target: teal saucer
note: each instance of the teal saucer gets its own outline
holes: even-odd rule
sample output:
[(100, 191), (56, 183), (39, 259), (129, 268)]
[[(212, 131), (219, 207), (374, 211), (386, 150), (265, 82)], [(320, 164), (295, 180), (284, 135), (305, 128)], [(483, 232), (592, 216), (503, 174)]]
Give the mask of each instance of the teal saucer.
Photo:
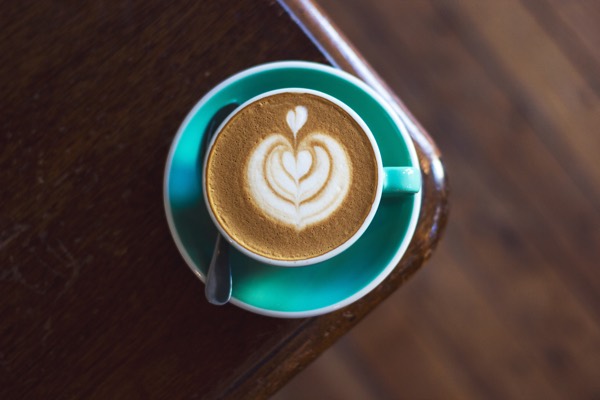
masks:
[[(314, 63), (295, 61), (287, 61), (261, 65), (241, 72), (224, 81), (203, 97), (190, 112), (182, 124), (172, 144), (166, 166), (164, 182), (164, 201), (167, 220), (176, 245), (191, 270), (204, 282), (212, 254), (217, 232), (206, 209), (202, 192), (203, 136), (209, 122), (216, 112), (224, 106), (233, 103), (240, 104), (264, 92), (282, 88), (308, 88), (326, 93), (337, 98), (357, 112), (369, 127), (378, 143), (384, 166), (419, 166), (412, 142), (399, 118), (385, 101), (367, 85), (353, 76), (334, 68)], [(233, 285), (231, 303), (250, 311), (274, 317), (309, 317), (333, 311), (351, 303), (366, 295), (387, 277), (403, 256), (415, 230), (421, 202), (421, 192), (414, 195), (395, 197), (383, 197), (373, 221), (360, 239), (342, 253), (321, 263), (302, 267), (280, 267), (264, 264), (250, 258), (230, 247)]]

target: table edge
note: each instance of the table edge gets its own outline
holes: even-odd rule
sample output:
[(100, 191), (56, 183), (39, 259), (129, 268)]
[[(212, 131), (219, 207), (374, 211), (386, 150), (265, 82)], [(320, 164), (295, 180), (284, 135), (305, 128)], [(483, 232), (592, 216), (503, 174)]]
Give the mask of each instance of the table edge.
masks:
[(413, 275), (433, 253), (443, 234), (449, 214), (449, 183), (440, 151), (431, 137), (399, 98), (358, 52), (319, 6), (311, 0), (277, 0), (278, 4), (284, 9), (332, 65), (356, 76), (368, 84), (389, 103), (405, 125), (415, 145), (423, 176), (423, 189), (422, 208), (414, 238), (405, 255), (392, 274), (371, 293), (357, 302), (334, 313), (306, 319), (284, 340), (242, 376), (232, 383), (225, 392), (220, 394), (220, 398), (268, 398), (324, 351)]

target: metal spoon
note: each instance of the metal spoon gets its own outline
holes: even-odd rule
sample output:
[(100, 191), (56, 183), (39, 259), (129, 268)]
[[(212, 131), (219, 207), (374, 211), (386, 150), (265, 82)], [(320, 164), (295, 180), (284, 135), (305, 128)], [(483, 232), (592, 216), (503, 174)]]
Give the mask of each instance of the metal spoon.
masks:
[[(231, 269), (229, 261), (229, 243), (223, 238), (221, 234), (217, 234), (215, 246), (209, 267), (205, 285), (205, 296), (210, 303), (216, 305), (221, 305), (225, 304), (230, 300), (232, 289), (232, 280)], [(232, 111), (238, 107), (238, 104), (233, 103), (223, 107), (214, 115), (209, 124), (204, 136), (203, 148), (206, 152), (209, 143), (219, 126)]]
[(227, 303), (231, 297), (232, 287), (232, 281), (231, 270), (229, 260), (229, 243), (223, 238), (221, 234), (217, 234), (215, 247), (209, 268), (205, 286), (205, 294), (207, 299), (211, 304), (218, 305), (223, 305)]

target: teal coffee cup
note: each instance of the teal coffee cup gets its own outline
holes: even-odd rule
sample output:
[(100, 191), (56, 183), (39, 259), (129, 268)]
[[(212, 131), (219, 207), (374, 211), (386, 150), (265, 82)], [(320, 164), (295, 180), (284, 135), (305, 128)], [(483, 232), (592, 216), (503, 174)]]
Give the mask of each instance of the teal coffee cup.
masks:
[[(421, 189), (421, 175), (418, 168), (410, 166), (383, 166), (377, 142), (369, 127), (356, 112), (338, 99), (323, 92), (304, 88), (282, 88), (259, 94), (236, 108), (221, 124), (207, 146), (203, 172), (203, 191), (206, 207), (215, 225), (226, 240), (244, 254), (263, 263), (286, 267), (300, 267), (319, 263), (336, 256), (354, 244), (366, 231), (377, 211), (382, 195), (413, 195)], [(324, 219), (337, 219), (337, 222), (319, 224), (319, 237), (313, 247), (324, 245), (346, 220), (336, 212), (348, 203), (354, 203), (358, 200), (350, 192), (367, 185), (357, 185), (351, 181), (365, 180), (357, 169), (365, 168), (365, 163), (358, 168), (350, 168), (348, 157), (342, 148), (357, 138), (351, 136), (349, 131), (341, 132), (337, 140), (327, 134), (322, 124), (313, 123), (313, 136), (307, 134), (301, 142), (315, 142), (314, 135), (326, 136), (327, 142), (319, 141), (312, 146), (304, 145), (305, 151), (295, 151), (292, 143), (296, 132), (305, 130), (306, 122), (320, 117), (313, 115), (313, 111), (302, 105), (302, 99), (308, 96), (322, 104), (330, 103), (328, 111), (352, 120), (347, 126), (357, 126), (353, 133), (360, 139), (364, 136), (369, 147), (368, 152), (373, 158), (373, 173), (372, 193), (361, 193), (362, 197), (369, 197), (366, 207), (366, 217), (350, 227), (355, 232), (334, 247), (327, 243), (329, 249), (316, 255), (279, 258), (254, 251), (248, 241), (238, 239), (232, 228), (241, 224), (234, 218), (249, 220), (254, 213), (258, 232), (251, 236), (261, 236), (278, 224), (289, 224), (295, 228), (301, 222), (296, 214), (305, 209), (309, 221), (317, 214)], [(221, 159), (223, 175), (208, 180), (208, 162), (216, 158), (213, 154), (222, 132), (245, 110), (255, 106), (246, 119), (247, 125), (230, 135), (231, 150), (222, 144), (220, 150), (226, 153)], [(284, 111), (280, 116), (281, 120), (287, 119), (282, 132), (287, 131), (287, 138), (280, 133), (272, 133), (264, 126), (268, 99), (280, 98), (284, 95), (287, 103), (277, 106), (277, 111)], [(230, 211), (215, 206), (210, 199), (211, 187), (221, 187), (227, 197), (226, 202), (235, 202)], [(293, 204), (297, 190), (305, 183), (312, 183), (322, 187), (306, 188), (307, 197), (316, 193), (331, 192), (320, 197), (315, 195), (300, 204)], [(277, 237), (284, 237), (281, 245), (290, 243), (289, 237), (299, 241), (306, 240), (302, 236), (307, 226), (301, 228), (283, 230)], [(327, 165), (321, 170), (329, 179), (319, 179), (315, 149), (323, 151)], [(240, 146), (241, 142), (256, 140), (249, 132), (252, 126), (262, 142), (244, 147)], [(246, 156), (243, 151), (247, 147), (249, 153), (262, 151), (265, 161), (250, 153), (251, 165), (244, 166)], [(303, 182), (295, 182), (294, 177), (297, 167), (302, 175)], [(256, 178), (256, 188), (248, 182), (239, 182), (250, 177)], [(275, 244), (266, 250), (272, 253), (277, 253)], [(240, 208), (246, 208), (243, 203), (247, 203), (248, 211), (240, 215)], [(251, 239), (264, 242), (266, 238), (256, 237)], [(245, 167), (248, 173), (235, 174)], [(268, 164), (270, 168), (267, 174), (263, 173)], [(239, 191), (234, 188), (236, 184), (241, 187)], [(272, 150), (274, 154), (268, 155), (267, 150)], [(333, 148), (327, 150), (328, 142)], [(252, 186), (243, 190), (241, 186)], [(340, 153), (336, 158), (336, 150)]]
[[(231, 260), (233, 288), (231, 303), (250, 311), (277, 317), (307, 317), (332, 311), (356, 301), (377, 286), (399, 262), (413, 236), (421, 204), (421, 173), (413, 144), (398, 116), (378, 94), (360, 80), (338, 69), (315, 63), (296, 61), (287, 61), (261, 65), (241, 72), (225, 80), (205, 95), (190, 112), (180, 127), (171, 147), (165, 171), (164, 200), (167, 220), (177, 247), (190, 268), (201, 280), (205, 281), (217, 231), (233, 245)], [(361, 128), (367, 137), (376, 159), (377, 171), (376, 192), (367, 216), (358, 230), (342, 244), (323, 254), (305, 259), (283, 260), (258, 254), (236, 240), (223, 225), (207, 197), (207, 157), (228, 122), (247, 106), (263, 99), (281, 93), (304, 93), (320, 97), (342, 108)], [(209, 140), (209, 125), (219, 111), (232, 104), (240, 106), (231, 111)]]

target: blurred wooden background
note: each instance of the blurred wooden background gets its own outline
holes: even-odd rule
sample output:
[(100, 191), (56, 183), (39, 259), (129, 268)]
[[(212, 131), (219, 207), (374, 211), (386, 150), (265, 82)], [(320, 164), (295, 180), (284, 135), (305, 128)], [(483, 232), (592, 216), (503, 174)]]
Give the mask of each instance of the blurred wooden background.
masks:
[(524, 0), (462, 0), (458, 1), (396, 0), (320, 0), (320, 4), (417, 117), (440, 145), (448, 169), (452, 188), (450, 222), (441, 245), (431, 261), (413, 279), (275, 396), (275, 400), (310, 399), (600, 399), (600, 1)]

